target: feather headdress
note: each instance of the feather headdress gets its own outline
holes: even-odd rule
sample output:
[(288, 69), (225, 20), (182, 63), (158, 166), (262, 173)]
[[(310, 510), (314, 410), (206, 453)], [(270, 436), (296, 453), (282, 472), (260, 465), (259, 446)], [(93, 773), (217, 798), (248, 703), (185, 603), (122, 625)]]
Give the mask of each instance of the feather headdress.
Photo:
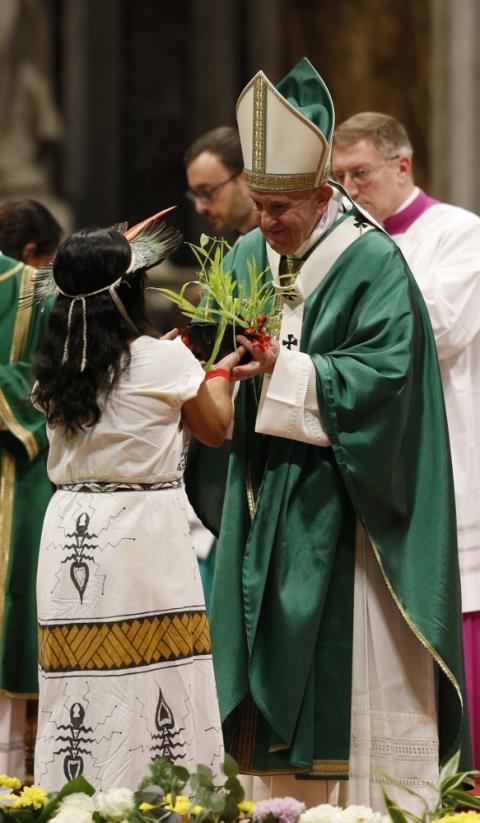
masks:
[(62, 294), (67, 297), (73, 298), (88, 297), (119, 286), (122, 281), (127, 281), (129, 276), (140, 269), (148, 269), (158, 264), (177, 249), (183, 239), (181, 234), (176, 228), (170, 227), (161, 218), (176, 207), (173, 206), (157, 213), (128, 229), (128, 223), (115, 224), (112, 228), (122, 234), (129, 242), (131, 249), (131, 260), (128, 269), (120, 278), (98, 290), (81, 294), (67, 294), (60, 289), (54, 278), (54, 259), (46, 266), (39, 269), (32, 277), (32, 285), (22, 298), (22, 307), (28, 307), (46, 300), (55, 294)]
[(75, 307), (78, 302), (81, 309), (82, 354), (80, 364), (80, 373), (85, 370), (87, 363), (87, 299), (103, 292), (107, 292), (119, 313), (135, 333), (140, 333), (128, 313), (117, 291), (118, 287), (123, 283), (135, 272), (141, 269), (147, 269), (159, 263), (182, 243), (182, 236), (178, 230), (168, 226), (160, 219), (175, 207), (171, 207), (152, 216), (128, 229), (126, 223), (116, 225), (111, 228), (124, 235), (131, 248), (131, 258), (128, 270), (111, 282), (95, 290), (87, 292), (66, 293), (55, 280), (54, 273), (55, 258), (47, 267), (39, 269), (32, 278), (32, 287), (22, 300), (22, 305), (26, 307), (46, 300), (54, 295), (61, 295), (71, 300), (67, 318), (67, 328), (63, 354), (62, 365), (70, 361), (70, 345)]

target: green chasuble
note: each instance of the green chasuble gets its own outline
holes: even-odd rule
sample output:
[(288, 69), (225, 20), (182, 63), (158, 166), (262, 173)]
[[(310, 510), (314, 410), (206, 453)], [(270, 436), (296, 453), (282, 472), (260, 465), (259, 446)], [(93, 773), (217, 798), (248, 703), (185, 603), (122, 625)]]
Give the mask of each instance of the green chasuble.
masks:
[[(397, 246), (377, 227), (362, 231), (362, 214), (352, 209), (358, 236), (332, 260), (324, 277), (305, 299), (299, 347), (314, 363), (321, 420), (332, 446), (326, 447), (255, 433), (261, 381), (243, 381), (235, 402), (235, 423), (232, 444), (217, 451), (195, 444), (187, 471), (187, 490), (200, 519), (219, 536), (210, 620), (217, 686), (227, 749), (239, 760), (242, 770), (260, 773), (299, 771), (315, 777), (348, 776), (352, 665), (352, 636), (355, 526), (361, 520), (389, 592), (409, 628), (432, 657), (438, 677), (438, 704), (440, 755), (442, 762), (461, 746), (468, 762), (468, 734), (464, 697), (460, 597), (452, 475), (445, 412), (434, 340), (421, 294)], [(260, 272), (268, 266), (265, 241), (257, 229), (238, 241), (225, 261), (225, 269), (247, 283), (247, 262), (253, 257)], [(339, 229), (348, 216), (342, 215), (307, 255), (310, 264), (320, 255), (322, 244)]]
[(12, 696), (32, 696), (38, 693), (36, 606), (35, 586), (37, 559), (44, 513), (53, 489), (46, 472), (47, 441), (44, 416), (33, 407), (30, 398), (32, 383), (32, 360), (46, 327), (49, 309), (45, 304), (31, 308), (19, 308), (19, 300), (29, 289), (34, 269), (0, 254), (0, 582), (0, 690)]

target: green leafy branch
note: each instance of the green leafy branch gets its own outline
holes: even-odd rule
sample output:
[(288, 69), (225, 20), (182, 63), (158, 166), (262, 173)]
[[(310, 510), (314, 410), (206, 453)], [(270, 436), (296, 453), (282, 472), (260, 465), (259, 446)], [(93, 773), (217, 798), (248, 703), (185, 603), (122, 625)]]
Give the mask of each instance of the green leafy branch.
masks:
[(190, 773), (185, 769), (174, 765), (164, 758), (158, 758), (150, 765), (150, 775), (144, 779), (136, 795), (136, 801), (139, 806), (146, 803), (155, 807), (147, 812), (139, 812), (138, 818), (131, 818), (135, 823), (148, 820), (160, 820), (164, 823), (180, 823), (181, 817), (175, 812), (165, 808), (166, 798), (168, 796), (169, 805), (175, 806), (178, 795), (187, 784), (192, 794), (192, 802), (201, 808), (195, 816), (195, 823), (232, 823), (240, 817), (238, 805), (244, 798), (244, 791), (237, 776), (239, 771), (238, 766), (232, 757), (226, 755), (221, 768), (225, 777), (223, 784), (217, 785), (212, 770), (203, 764), (198, 765), (195, 772)]
[[(233, 346), (237, 347), (236, 334), (243, 329), (258, 327), (257, 318), (264, 317), (263, 325), (268, 332), (268, 323), (274, 312), (273, 308), (275, 293), (272, 283), (263, 281), (266, 270), (258, 272), (254, 258), (247, 261), (247, 280), (240, 283), (224, 267), (224, 257), (231, 247), (224, 239), (217, 239), (202, 235), (199, 245), (189, 244), (199, 267), (196, 280), (189, 281), (183, 285), (179, 292), (166, 288), (152, 287), (179, 308), (180, 312), (193, 323), (214, 324), (219, 326), (211, 356), (205, 367), (207, 370), (216, 359), (225, 333), (228, 326), (232, 326)], [(186, 292), (192, 285), (199, 287), (201, 294), (201, 302), (197, 305), (187, 299)]]
[(391, 799), (387, 792), (383, 789), (383, 795), (387, 812), (393, 823), (429, 823), (454, 813), (460, 809), (480, 810), (480, 797), (471, 794), (461, 786), (471, 784), (474, 788), (474, 776), (480, 773), (476, 771), (458, 772), (459, 751), (445, 764), (441, 771), (438, 784), (437, 785), (424, 780), (424, 785), (431, 787), (437, 795), (435, 804), (431, 809), (423, 796), (408, 788), (400, 782), (386, 775), (382, 775), (391, 783), (399, 787), (419, 801), (419, 805), (423, 806), (423, 813), (417, 815), (404, 809), (397, 803)]

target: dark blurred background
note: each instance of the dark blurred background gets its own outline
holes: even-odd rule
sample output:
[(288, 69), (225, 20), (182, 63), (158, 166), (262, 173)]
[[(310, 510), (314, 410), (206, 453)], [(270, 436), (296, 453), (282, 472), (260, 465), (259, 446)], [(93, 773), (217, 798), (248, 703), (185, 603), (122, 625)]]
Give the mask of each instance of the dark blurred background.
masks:
[[(134, 222), (170, 204), (179, 204), (172, 219), (193, 242), (207, 226), (185, 199), (184, 150), (199, 134), (220, 124), (234, 124), (235, 100), (244, 85), (260, 67), (275, 83), (305, 54), (326, 80), (335, 103), (337, 123), (361, 109), (386, 111), (404, 122), (413, 140), (417, 181), (431, 194), (479, 212), (480, 190), (478, 183), (479, 59), (475, 41), (480, 21), (480, 0), (211, 0), (0, 0), (0, 200), (33, 195), (52, 209), (67, 230), (83, 225), (105, 225), (124, 219)], [(192, 263), (187, 246), (174, 256), (170, 282), (185, 278), (181, 268)]]

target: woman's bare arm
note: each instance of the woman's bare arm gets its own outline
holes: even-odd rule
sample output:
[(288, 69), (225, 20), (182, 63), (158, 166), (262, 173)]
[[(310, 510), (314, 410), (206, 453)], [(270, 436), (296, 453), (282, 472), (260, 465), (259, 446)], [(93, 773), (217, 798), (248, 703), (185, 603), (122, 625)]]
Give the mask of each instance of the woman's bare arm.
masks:
[[(217, 447), (223, 444), (232, 419), (233, 409), (230, 391), (230, 382), (222, 376), (217, 376), (203, 382), (196, 396), (182, 404), (182, 416), (196, 438), (201, 442), (209, 446)], [(226, 356), (212, 367), (224, 369), (230, 374), (232, 369), (237, 366), (245, 350), (241, 346), (237, 351)]]

